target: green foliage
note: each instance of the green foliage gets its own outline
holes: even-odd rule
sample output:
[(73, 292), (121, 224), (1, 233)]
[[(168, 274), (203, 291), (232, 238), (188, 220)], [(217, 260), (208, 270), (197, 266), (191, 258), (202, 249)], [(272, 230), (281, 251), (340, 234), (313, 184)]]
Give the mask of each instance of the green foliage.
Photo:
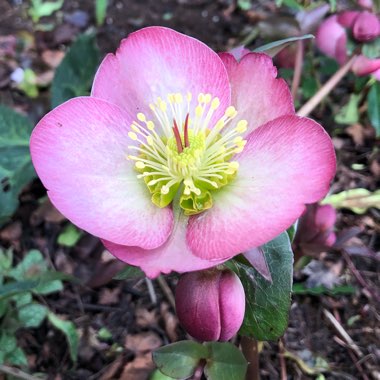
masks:
[(380, 38), (376, 38), (375, 40), (370, 42), (363, 45), (362, 49), (362, 53), (367, 57), (371, 59), (375, 59), (379, 57), (380, 55)]
[(114, 278), (114, 279), (119, 280), (124, 280), (128, 279), (141, 278), (145, 277), (145, 275), (143, 271), (140, 268), (129, 265), (126, 265)]
[(100, 54), (95, 42), (95, 36), (86, 34), (78, 37), (69, 49), (61, 63), (56, 70), (52, 85), (52, 107), (55, 107), (71, 98), (78, 96), (88, 95), (100, 58)]
[[(70, 279), (70, 276), (57, 272), (49, 270), (45, 260), (40, 252), (36, 250), (32, 250), (27, 253), (22, 261), (13, 267), (13, 255), (11, 250), (5, 251), (0, 249), (0, 364), (6, 363), (11, 365), (26, 366), (27, 364), (26, 356), (21, 348), (17, 346), (17, 341), (15, 335), (18, 329), (23, 328), (38, 328), (43, 322), (51, 314), (46, 306), (36, 302), (33, 296), (38, 294), (43, 295), (48, 294), (62, 290), (63, 286), (62, 279)], [(66, 326), (66, 334), (70, 336), (70, 340), (73, 340), (72, 336), (76, 334)]]
[(18, 205), (18, 196), (24, 186), (35, 177), (35, 172), (31, 162), (29, 150), (29, 140), (32, 129), (32, 125), (28, 119), (22, 115), (5, 106), (0, 105), (0, 225), (4, 224), (14, 212)]
[(98, 27), (103, 25), (106, 17), (107, 6), (108, 4), (108, 0), (95, 0), (95, 13), (96, 23)]
[(82, 232), (72, 224), (70, 222), (62, 231), (59, 235), (57, 241), (60, 245), (68, 247), (72, 247), (76, 245), (82, 235)]
[(48, 312), (48, 318), (51, 324), (56, 328), (62, 332), (66, 337), (69, 348), (71, 358), (74, 363), (77, 357), (78, 349), (79, 337), (74, 325), (73, 322), (64, 320), (60, 318), (52, 312)]
[(368, 117), (373, 127), (375, 128), (377, 137), (380, 137), (380, 82), (376, 81), (371, 87), (370, 92), (369, 90), (367, 101), (368, 99)]
[(43, 17), (52, 15), (55, 12), (61, 8), (65, 0), (49, 1), (35, 0), (31, 0), (31, 4), (28, 11), (29, 15), (31, 16), (34, 23), (40, 22), (39, 21), (42, 16)]
[(38, 96), (39, 92), (37, 85), (37, 77), (33, 70), (29, 68), (28, 68), (24, 70), (24, 74), (23, 79), (17, 86), (17, 88), (18, 88), (24, 92), (29, 98), (35, 98)]
[(336, 114), (335, 118), (335, 122), (341, 124), (346, 124), (350, 125), (358, 122), (359, 120), (359, 105), (361, 97), (361, 95), (357, 94), (351, 94), (348, 103), (340, 109), (340, 111)]
[(261, 247), (264, 253), (272, 278), (272, 283), (263, 278), (255, 269), (241, 262), (232, 260), (227, 263), (230, 269), (234, 270), (241, 280), (245, 290), (246, 298), (246, 310), (243, 324), (240, 330), (240, 334), (255, 338), (260, 341), (275, 340), (282, 336), (288, 324), (288, 316), (291, 300), (291, 293), (293, 273), (293, 252), (292, 252), (288, 233), (284, 232), (273, 240)]
[(253, 50), (255, 52), (264, 52), (270, 56), (273, 57), (277, 54), (283, 49), (290, 44), (300, 40), (311, 39), (315, 37), (311, 34), (307, 34), (302, 36), (296, 37), (292, 37), (272, 42), (261, 46)]
[(243, 355), (238, 348), (229, 343), (209, 342), (203, 344), (193, 341), (180, 341), (160, 348), (153, 353), (153, 360), (161, 372), (165, 375), (171, 378), (180, 379), (188, 378), (193, 375), (201, 361), (205, 362), (204, 372), (208, 380), (244, 380), (247, 367), (247, 363)]
[(355, 294), (355, 288), (350, 285), (341, 285), (335, 286), (331, 289), (321, 285), (314, 287), (310, 288), (306, 287), (303, 283), (298, 283), (293, 285), (293, 294), (306, 295), (313, 295), (317, 296), (322, 295), (328, 295), (333, 296), (346, 295)]

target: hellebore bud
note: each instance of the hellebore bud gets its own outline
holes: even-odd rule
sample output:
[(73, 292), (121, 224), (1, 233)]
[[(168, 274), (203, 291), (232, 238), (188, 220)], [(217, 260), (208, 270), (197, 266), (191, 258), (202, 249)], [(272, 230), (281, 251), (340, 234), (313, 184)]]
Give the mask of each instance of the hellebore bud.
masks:
[(370, 41), (375, 39), (379, 36), (380, 32), (380, 22), (377, 16), (367, 11), (362, 11), (355, 20), (353, 27), (353, 35), (356, 40), (363, 42)]
[(240, 327), (244, 318), (245, 306), (245, 295), (243, 287), (239, 278), (235, 273), (229, 270), (225, 270), (212, 269), (202, 271), (186, 273), (180, 277), (176, 290), (176, 307), (177, 315), (181, 324), (191, 336), (200, 341), (226, 341), (236, 334)]

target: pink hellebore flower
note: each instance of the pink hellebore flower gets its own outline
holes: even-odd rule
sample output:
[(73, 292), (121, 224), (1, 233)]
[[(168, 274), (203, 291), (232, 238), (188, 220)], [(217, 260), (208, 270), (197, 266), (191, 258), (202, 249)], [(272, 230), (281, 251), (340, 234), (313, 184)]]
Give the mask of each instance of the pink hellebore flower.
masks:
[[(339, 62), (342, 66), (348, 59), (347, 48), (348, 33), (352, 33), (354, 39), (360, 42), (366, 42), (371, 41), (379, 37), (380, 33), (380, 21), (375, 15), (367, 11), (346, 11), (328, 18), (322, 23), (317, 32), (317, 45), (323, 53)], [(380, 57), (372, 59), (360, 54), (353, 65), (352, 70), (356, 75), (361, 76), (373, 74), (380, 69)]]
[(38, 123), (31, 137), (32, 160), (53, 204), (73, 223), (101, 239), (108, 250), (122, 261), (139, 266), (151, 277), (172, 271), (183, 272), (205, 269), (219, 264), (240, 253), (268, 242), (292, 224), (303, 212), (306, 204), (316, 202), (326, 194), (335, 172), (335, 156), (330, 138), (320, 125), (309, 119), (296, 116), (288, 87), (284, 81), (276, 78), (277, 73), (270, 58), (264, 54), (246, 54), (239, 63), (231, 54), (224, 53), (219, 56), (200, 41), (163, 27), (148, 27), (132, 34), (122, 42), (115, 55), (109, 53), (100, 65), (94, 81), (91, 96), (71, 99), (50, 112)]
[(237, 333), (244, 319), (245, 305), (245, 295), (243, 286), (238, 276), (233, 272), (229, 270), (224, 270), (212, 269), (210, 270), (188, 273), (181, 276), (176, 288), (176, 313), (181, 324), (190, 335), (200, 341), (226, 341), (230, 339)]

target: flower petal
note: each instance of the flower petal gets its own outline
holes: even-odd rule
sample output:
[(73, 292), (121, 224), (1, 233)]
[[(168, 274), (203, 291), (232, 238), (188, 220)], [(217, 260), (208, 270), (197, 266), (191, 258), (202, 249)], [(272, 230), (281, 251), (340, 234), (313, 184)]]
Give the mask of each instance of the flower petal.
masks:
[(230, 88), (226, 71), (223, 64), (217, 54), (200, 41), (164, 27), (147, 27), (131, 34), (123, 40), (115, 55), (109, 53), (101, 64), (95, 78), (92, 91), (92, 96), (101, 98), (127, 109), (133, 114), (141, 112), (150, 114), (149, 104), (156, 101), (157, 97), (165, 98), (170, 93), (181, 93), (185, 95), (190, 92), (195, 100), (200, 92), (209, 93), (220, 98), (221, 103), (212, 120), (216, 121), (221, 116), (230, 102)]
[(261, 53), (251, 53), (244, 55), (239, 63), (229, 53), (224, 53), (219, 55), (225, 64), (229, 77), (232, 89), (232, 95), (231, 102), (236, 108), (238, 112), (238, 119), (247, 119), (249, 127), (246, 134), (248, 135), (251, 131), (263, 124), (280, 116), (288, 114), (294, 114), (294, 108), (291, 95), (287, 83), (282, 79), (277, 79), (277, 70), (273, 64), (272, 60), (268, 55)]
[(368, 75), (375, 72), (380, 69), (380, 58), (374, 59), (370, 59), (363, 55), (359, 55), (353, 64), (352, 69), (352, 70), (355, 74), (359, 76), (363, 76)]
[(150, 201), (150, 195), (143, 181), (137, 179), (133, 164), (126, 159), (127, 146), (131, 143), (128, 133), (132, 119), (127, 113), (118, 107), (102, 100), (89, 97), (83, 97), (70, 100), (56, 108), (45, 116), (34, 129), (31, 139), (31, 153), (34, 166), (41, 180), (48, 191), (49, 197), (56, 208), (75, 224), (94, 235), (121, 244), (137, 245), (146, 248), (154, 248), (164, 243), (171, 231), (173, 223), (172, 209), (159, 209)]
[(310, 119), (293, 116), (284, 116), (270, 122), (252, 132), (248, 137), (248, 141), (243, 152), (236, 157), (240, 165), (237, 178), (214, 195), (214, 206), (209, 210), (199, 215), (190, 218), (187, 233), (187, 241), (194, 254), (204, 259), (220, 259), (235, 255), (268, 242), (290, 226), (303, 212), (306, 204), (315, 202), (326, 194), (335, 171), (335, 155), (331, 140), (322, 127)]
[(338, 17), (335, 15), (328, 18), (322, 23), (318, 29), (316, 37), (316, 42), (319, 49), (325, 54), (332, 58), (336, 58), (337, 45), (339, 40), (342, 36), (346, 34), (345, 29), (340, 25), (338, 21)]
[(110, 252), (119, 259), (131, 265), (138, 266), (145, 272), (148, 277), (152, 278), (157, 277), (160, 273), (167, 274), (173, 271), (181, 273), (210, 268), (223, 262), (226, 260), (205, 260), (193, 255), (186, 241), (186, 230), (189, 218), (181, 213), (175, 212), (175, 225), (172, 234), (166, 242), (161, 246), (152, 250), (145, 250), (138, 247), (118, 245), (105, 240), (103, 243)]

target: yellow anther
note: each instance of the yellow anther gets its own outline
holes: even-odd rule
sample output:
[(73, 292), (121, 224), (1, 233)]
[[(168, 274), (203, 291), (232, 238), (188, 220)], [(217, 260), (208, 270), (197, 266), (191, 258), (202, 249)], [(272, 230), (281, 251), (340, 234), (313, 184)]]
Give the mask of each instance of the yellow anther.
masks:
[(229, 168), (232, 169), (237, 170), (239, 167), (239, 162), (235, 161), (231, 161), (229, 164)]
[(149, 104), (150, 109), (153, 111), (155, 111), (155, 107), (156, 108), (154, 104), (150, 103), (152, 104)]
[(187, 101), (190, 102), (191, 102), (192, 98), (192, 95), (189, 91), (187, 94)]
[(211, 185), (215, 187), (216, 188), (218, 188), (219, 187), (217, 183), (213, 181), (211, 181)]
[(168, 94), (168, 100), (170, 103), (174, 103), (175, 101), (175, 94)]
[(178, 103), (182, 103), (183, 99), (182, 94), (178, 93), (176, 94), (175, 95), (175, 101)]
[(207, 93), (209, 94), (205, 94), (204, 97), (204, 103), (208, 104), (209, 103), (210, 103), (212, 98), (211, 94)]
[(216, 110), (220, 105), (220, 101), (218, 97), (216, 97), (212, 100), (211, 104), (211, 108), (214, 110)]
[(238, 136), (234, 138), (233, 141), (234, 144), (239, 145), (243, 140), (244, 139), (240, 136)]
[(132, 123), (131, 128), (133, 131), (139, 133), (137, 132), (141, 132), (140, 131), (139, 127), (133, 124)]
[(138, 160), (135, 164), (135, 165), (137, 169), (141, 169), (145, 168), (145, 164), (143, 162), (139, 161)]
[(201, 92), (198, 96), (198, 101), (199, 103), (203, 103), (204, 101), (204, 96), (206, 96), (202, 93)]
[(191, 188), (194, 186), (193, 181), (190, 179), (185, 179), (184, 181), (184, 185)]
[(241, 120), (237, 123), (237, 127), (234, 129), (239, 133), (243, 133), (247, 130), (247, 126), (248, 124), (247, 120)]
[(166, 102), (165, 102), (161, 100), (160, 102), (159, 100), (159, 105), (158, 103), (160, 109), (162, 112), (166, 112), (167, 108), (167, 106)]
[(222, 129), (225, 125), (224, 121), (223, 120), (219, 120), (216, 124), (214, 128), (216, 128), (218, 131)]
[(154, 145), (154, 141), (152, 136), (150, 135), (149, 134), (146, 138), (147, 142), (150, 146), (153, 146)]
[(164, 184), (161, 188), (161, 193), (164, 194), (164, 195), (169, 193), (169, 187), (165, 185)]
[(154, 127), (154, 122), (152, 121), (148, 121), (146, 124), (148, 129), (152, 131), (154, 130), (155, 126)]
[(132, 132), (128, 132), (128, 136), (133, 140), (136, 141), (138, 138), (136, 134), (137, 133)]
[(128, 155), (127, 158), (127, 159), (132, 160), (139, 160), (140, 158), (136, 156), (132, 155)]
[(234, 106), (230, 106), (226, 109), (225, 113), (225, 117), (226, 116), (230, 118), (232, 118), (236, 116), (237, 112)]
[(142, 113), (138, 113), (137, 116), (138, 120), (143, 122), (146, 121), (146, 118), (144, 114)]
[(201, 117), (203, 113), (203, 111), (204, 111), (202, 106), (200, 105), (198, 105), (195, 110), (195, 113), (197, 117)]
[(157, 182), (157, 180), (153, 180), (149, 181), (147, 185), (150, 186), (152, 186), (156, 184)]

